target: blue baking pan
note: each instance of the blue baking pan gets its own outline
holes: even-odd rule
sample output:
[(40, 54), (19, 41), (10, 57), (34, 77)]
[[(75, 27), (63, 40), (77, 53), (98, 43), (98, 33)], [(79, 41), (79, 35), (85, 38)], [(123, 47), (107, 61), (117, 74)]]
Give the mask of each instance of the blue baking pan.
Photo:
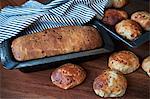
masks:
[[(110, 26), (106, 25), (99, 20), (102, 27), (107, 31), (108, 31), (111, 36), (119, 41), (123, 42), (124, 43), (131, 48), (136, 48), (148, 41), (150, 41), (150, 31), (144, 31), (144, 29), (141, 36), (140, 36), (136, 39), (132, 41), (128, 40), (124, 38), (118, 34), (116, 32), (113, 26)], [(123, 8), (122, 9), (126, 11), (127, 11), (127, 12), (129, 15), (130, 17), (134, 12), (139, 11), (146, 11), (150, 12), (149, 7), (150, 1), (148, 0), (127, 0), (130, 2)]]
[(91, 50), (83, 51), (79, 52), (71, 53), (60, 55), (48, 57), (32, 60), (26, 61), (19, 61), (15, 60), (15, 58), (13, 56), (11, 49), (11, 44), (14, 39), (23, 35), (27, 35), (23, 33), (16, 36), (17, 37), (12, 37), (12, 38), (7, 40), (3, 42), (2, 42), (0, 50), (1, 52), (1, 63), (2, 63), (4, 68), (9, 69), (24, 68), (31, 67), (35, 67), (43, 64), (60, 62), (62, 61), (75, 59), (79, 58), (88, 57), (95, 55), (101, 54), (104, 53), (108, 53), (112, 51), (113, 51), (114, 47), (113, 43), (109, 35), (108, 36), (108, 31), (107, 31), (103, 28), (102, 27), (100, 23), (100, 22), (95, 19), (92, 20), (92, 21), (85, 25), (89, 25), (94, 27), (97, 28), (97, 29), (101, 35), (103, 40), (103, 46), (100, 48), (95, 49)]

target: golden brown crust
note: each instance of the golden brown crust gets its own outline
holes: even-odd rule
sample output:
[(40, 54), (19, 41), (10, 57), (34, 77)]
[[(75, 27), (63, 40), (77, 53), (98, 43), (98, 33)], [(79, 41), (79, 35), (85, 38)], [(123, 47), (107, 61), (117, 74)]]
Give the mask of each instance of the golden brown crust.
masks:
[(112, 70), (108, 70), (110, 69), (106, 70), (94, 80), (93, 87), (94, 90), (96, 94), (102, 97), (119, 97), (123, 96), (126, 90), (127, 86), (127, 82), (125, 77), (119, 72)]
[(65, 64), (53, 71), (52, 76), (51, 74), (51, 79), (53, 83), (54, 84), (59, 87), (63, 89), (68, 89), (76, 86), (82, 83), (86, 77), (86, 71), (85, 73), (84, 69), (79, 66), (74, 64), (68, 63), (69, 64)]
[(124, 19), (127, 19), (128, 17), (128, 16), (127, 12), (123, 11), (124, 10), (111, 9), (107, 9), (105, 12), (104, 16), (102, 20), (105, 24), (110, 25), (114, 25), (120, 21)]
[(16, 60), (21, 61), (29, 60), (34, 59), (40, 58), (57, 55), (64, 54), (68, 53), (81, 51), (88, 50), (100, 47), (102, 46), (102, 39), (100, 35), (96, 29), (90, 26), (69, 26), (67, 27), (60, 27), (58, 28), (48, 29), (44, 31), (38, 33), (26, 35), (18, 38), (13, 41), (11, 46), (13, 54)]
[(123, 7), (128, 3), (127, 0), (112, 0), (112, 6), (116, 8), (120, 8)]
[(150, 56), (149, 56), (145, 58), (142, 63), (142, 67), (143, 69), (149, 76), (150, 78)]
[(117, 70), (123, 73), (123, 74), (127, 74), (132, 72), (136, 70), (140, 65), (138, 57), (133, 53), (129, 51), (118, 51), (120, 52), (116, 52), (112, 54), (109, 58), (108, 66), (112, 69)]
[(115, 28), (117, 33), (127, 39), (132, 41), (133, 40), (134, 40), (140, 36), (142, 31), (142, 29), (139, 24), (132, 20), (126, 19), (128, 20), (123, 20), (117, 24), (116, 24)]
[(132, 14), (131, 19), (135, 21), (141, 25), (144, 29), (145, 30), (150, 31), (150, 13), (149, 13), (145, 11), (140, 11), (136, 12)]

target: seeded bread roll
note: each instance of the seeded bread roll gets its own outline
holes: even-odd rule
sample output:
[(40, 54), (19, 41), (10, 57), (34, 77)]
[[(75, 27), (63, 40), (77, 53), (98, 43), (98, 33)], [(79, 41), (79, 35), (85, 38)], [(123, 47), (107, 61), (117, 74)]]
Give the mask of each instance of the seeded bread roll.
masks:
[(33, 34), (26, 35), (18, 38), (13, 41), (11, 46), (13, 54), (16, 60), (21, 61), (29, 60), (34, 59), (40, 58), (57, 55), (64, 54), (68, 53), (81, 51), (93, 49), (98, 48), (102, 46), (102, 39), (98, 31), (94, 27), (88, 26), (69, 26), (65, 27), (62, 27), (44, 30), (44, 31)]
[(142, 64), (142, 66), (143, 70), (149, 75), (150, 78), (150, 56), (146, 57), (148, 58), (145, 58)]
[(150, 13), (149, 13), (145, 11), (140, 11), (136, 12), (132, 14), (131, 19), (135, 21), (141, 25), (144, 29), (145, 30), (150, 31)]
[(127, 87), (127, 82), (125, 77), (119, 72), (112, 70), (107, 70), (105, 71), (94, 80), (93, 87), (95, 93), (101, 97), (120, 97), (124, 95)]
[(115, 70), (122, 72), (123, 74), (127, 74), (132, 72), (139, 68), (140, 65), (138, 57), (133, 53), (129, 51), (118, 51), (120, 52), (116, 52), (112, 54), (109, 58), (108, 66), (112, 69)]
[(126, 19), (128, 20), (123, 20), (117, 24), (116, 24), (115, 28), (117, 33), (127, 39), (132, 41), (138, 38), (142, 33), (142, 29), (140, 25), (134, 21), (132, 20)]
[(65, 64), (53, 71), (51, 77), (52, 83), (59, 87), (63, 89), (67, 89), (72, 88), (82, 83), (86, 77), (86, 73), (83, 68), (82, 68), (79, 66), (74, 64), (68, 63), (69, 64)]
[(106, 7), (110, 7), (119, 8), (124, 7), (128, 2), (128, 0), (109, 0), (109, 1)]
[(112, 6), (116, 8), (120, 8), (126, 5), (127, 4), (127, 0), (112, 0)]
[(114, 25), (120, 21), (124, 19), (127, 19), (128, 17), (128, 16), (127, 12), (123, 11), (124, 10), (111, 9), (107, 9), (105, 12), (104, 16), (102, 20), (105, 24), (110, 25)]

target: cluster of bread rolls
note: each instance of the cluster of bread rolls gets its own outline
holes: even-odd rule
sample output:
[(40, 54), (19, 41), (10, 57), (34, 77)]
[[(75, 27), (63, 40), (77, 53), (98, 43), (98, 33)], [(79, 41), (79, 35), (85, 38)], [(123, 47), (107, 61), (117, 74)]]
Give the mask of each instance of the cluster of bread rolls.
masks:
[[(115, 52), (109, 56), (108, 65), (109, 69), (105, 70), (99, 75), (96, 77), (93, 83), (93, 89), (96, 94), (97, 95), (101, 97), (120, 97), (124, 95), (126, 91), (127, 87), (127, 81), (124, 75), (122, 74), (128, 74), (133, 72), (139, 68), (140, 66), (139, 58), (132, 52), (130, 51), (122, 50), (124, 51)], [(74, 87), (80, 84), (85, 80), (87, 75), (85, 70), (81, 67), (78, 65), (76, 65), (71, 63), (67, 63), (59, 67), (53, 71), (51, 75), (51, 79), (52, 83), (60, 88), (65, 89), (69, 89)], [(141, 67), (142, 67), (144, 71), (146, 71), (149, 76), (150, 76), (150, 56), (146, 58), (145, 58), (143, 62)]]
[(131, 15), (131, 19), (122, 20), (122, 21), (117, 24), (116, 24), (115, 28), (117, 33), (127, 39), (132, 41), (136, 39), (141, 35), (142, 35), (142, 29), (146, 31), (150, 31), (150, 13), (149, 13), (145, 11), (139, 11), (137, 12), (136, 12)]
[(127, 81), (123, 74), (127, 74), (132, 72), (136, 70), (139, 66), (139, 60), (137, 56), (133, 53), (129, 51), (119, 51), (114, 53), (109, 57), (108, 66), (111, 69), (109, 69), (105, 71), (96, 78), (93, 84), (93, 88), (96, 94), (100, 96), (101, 97), (120, 97), (124, 95), (127, 87)]
[[(93, 85), (94, 92), (99, 96), (102, 97), (120, 97), (124, 95), (127, 88), (127, 81), (123, 74), (127, 74), (131, 73), (139, 68), (140, 65), (139, 60), (139, 59), (133, 52), (129, 51), (124, 51), (126, 50), (122, 51), (116, 52), (111, 55), (110, 55), (108, 63), (108, 67), (111, 69), (106, 70), (102, 73), (96, 78), (95, 79)], [(150, 76), (150, 56), (143, 60), (142, 67), (144, 71), (146, 71), (149, 76)]]
[(102, 18), (103, 23), (104, 23), (111, 26), (115, 26), (115, 31), (116, 29), (117, 34), (121, 35), (122, 37), (127, 39), (131, 41), (136, 40), (141, 34), (142, 36), (142, 30), (149, 31), (150, 31), (150, 13), (145, 11), (138, 11), (134, 13), (131, 15), (131, 19), (128, 19), (128, 15), (126, 11), (118, 9), (113, 9), (115, 8), (119, 8), (124, 7), (127, 3), (129, 1), (125, 0), (109, 0), (112, 1), (108, 3), (109, 7), (113, 7), (114, 8), (110, 8), (105, 11), (103, 19)]

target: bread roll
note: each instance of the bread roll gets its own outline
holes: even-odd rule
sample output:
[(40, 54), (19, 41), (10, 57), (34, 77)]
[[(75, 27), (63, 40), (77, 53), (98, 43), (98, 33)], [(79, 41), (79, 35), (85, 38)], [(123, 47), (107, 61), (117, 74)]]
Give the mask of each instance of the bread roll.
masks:
[(53, 71), (51, 77), (52, 83), (59, 87), (63, 89), (67, 89), (72, 88), (82, 83), (86, 77), (86, 72), (79, 66), (74, 64), (68, 63), (69, 64), (65, 64)]
[(105, 71), (94, 80), (93, 87), (95, 93), (101, 97), (120, 97), (124, 95), (127, 87), (127, 82), (125, 77), (120, 73), (116, 71), (112, 70), (107, 70)]
[(112, 0), (112, 6), (116, 8), (120, 8), (126, 5), (127, 4), (127, 0)]
[(116, 24), (115, 28), (117, 33), (127, 39), (132, 41), (136, 39), (141, 35), (142, 31), (142, 29), (139, 24), (132, 20), (126, 19), (128, 20), (123, 20), (117, 24)]
[(110, 7), (119, 8), (124, 7), (128, 2), (128, 0), (109, 0), (109, 1), (106, 7)]
[(143, 60), (142, 65), (143, 70), (149, 75), (150, 78), (150, 56), (149, 56)]
[(114, 25), (120, 21), (124, 19), (127, 19), (128, 17), (128, 16), (127, 12), (126, 12), (122, 10), (112, 9), (108, 9), (107, 11), (106, 9), (104, 16), (102, 20), (105, 24), (110, 25)]
[(127, 74), (132, 72), (139, 68), (140, 65), (138, 57), (133, 53), (129, 51), (118, 51), (120, 52), (116, 52), (112, 54), (109, 58), (108, 66), (112, 69), (115, 70), (122, 72), (123, 74)]
[(141, 25), (144, 29), (144, 30), (149, 31), (150, 31), (150, 13), (149, 13), (145, 11), (139, 11), (134, 13), (133, 13), (131, 17), (131, 19), (135, 21)]
[(26, 35), (18, 38), (13, 41), (11, 46), (13, 54), (16, 60), (21, 61), (29, 60), (34, 59), (40, 58), (57, 55), (64, 54), (68, 53), (81, 51), (93, 49), (98, 48), (102, 46), (102, 39), (98, 31), (94, 28), (90, 26), (68, 26), (66, 27), (62, 27), (44, 30), (44, 31), (33, 34)]

